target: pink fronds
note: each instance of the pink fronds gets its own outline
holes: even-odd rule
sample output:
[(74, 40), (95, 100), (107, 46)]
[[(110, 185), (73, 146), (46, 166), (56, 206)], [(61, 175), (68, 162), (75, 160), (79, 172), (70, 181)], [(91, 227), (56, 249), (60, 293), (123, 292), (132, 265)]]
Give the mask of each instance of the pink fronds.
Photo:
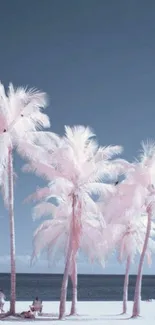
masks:
[(59, 194), (62, 193), (61, 196), (66, 197), (66, 200), (70, 194), (71, 193), (73, 192), (74, 188), (73, 183), (69, 180), (63, 177), (57, 177), (53, 180), (55, 181), (50, 182), (48, 185), (51, 191), (57, 195), (61, 195)]
[(36, 130), (41, 130), (43, 128), (49, 128), (50, 126), (50, 121), (49, 117), (41, 112), (36, 112), (30, 115), (32, 116), (30, 117), (33, 122), (35, 126)]
[[(116, 244), (118, 249), (119, 255), (119, 261), (121, 262), (127, 258), (129, 256), (130, 256), (132, 263), (134, 260), (134, 256), (135, 258), (136, 254), (140, 254), (142, 253), (143, 245), (145, 237), (147, 224), (147, 216), (143, 217), (144, 216), (139, 216), (139, 218), (135, 218), (131, 220), (128, 224), (124, 224), (124, 230), (122, 230), (122, 233)], [(148, 258), (151, 251), (153, 251), (153, 247), (155, 247), (154, 241), (150, 238), (149, 240), (148, 247)]]
[[(4, 202), (5, 205), (8, 210), (9, 199), (9, 195), (8, 180), (8, 154), (6, 157), (6, 166), (1, 166), (0, 175), (0, 183), (1, 191)], [(13, 173), (13, 183), (15, 183), (17, 178), (17, 175), (14, 171)]]
[(58, 208), (51, 203), (49, 202), (42, 202), (40, 203), (33, 208), (33, 213), (32, 215), (34, 220), (38, 219), (44, 216), (50, 216), (52, 217), (56, 211), (57, 209)]
[(150, 161), (152, 161), (152, 159), (155, 159), (155, 141), (153, 140), (147, 140), (145, 143), (143, 140), (141, 144), (142, 148), (140, 154), (140, 161), (145, 164), (149, 164)]
[[(9, 114), (10, 116), (8, 101), (5, 91), (5, 89), (2, 83), (0, 81), (0, 123), (2, 123), (3, 125), (0, 124), (0, 128), (1, 127), (3, 127), (3, 130), (7, 125), (7, 121), (9, 118)], [(2, 130), (2, 128), (0, 130), (1, 132)]]
[(49, 181), (50, 181), (55, 178), (60, 176), (60, 173), (56, 170), (52, 166), (47, 164), (43, 162), (35, 161), (31, 161), (31, 163), (27, 164), (26, 164), (22, 167), (22, 171), (25, 172), (31, 172), (37, 174), (35, 175), (41, 176)]
[(100, 182), (106, 180), (113, 180), (118, 178), (118, 176), (123, 174), (127, 172), (130, 165), (129, 163), (124, 160), (118, 159), (115, 160), (109, 161), (100, 161), (91, 166), (89, 166), (90, 168), (90, 170), (89, 170), (86, 165), (86, 173), (84, 177), (85, 180), (86, 176), (88, 181), (89, 179), (89, 182)]
[(110, 145), (106, 147), (99, 147), (99, 148), (95, 156), (95, 160), (96, 162), (106, 160), (104, 161), (111, 159), (113, 156), (121, 154), (123, 150), (122, 146), (114, 146)]
[(30, 143), (24, 139), (22, 139), (18, 141), (16, 148), (18, 152), (21, 156), (25, 158), (25, 157), (29, 159), (33, 159), (33, 161), (37, 161), (41, 159), (41, 157), (46, 157), (46, 152), (42, 147), (35, 145), (32, 143)]
[(9, 104), (12, 111), (12, 114), (14, 114), (14, 118), (18, 118), (16, 117), (21, 113), (24, 117), (27, 116), (29, 117), (32, 114), (40, 111), (41, 108), (45, 108), (47, 105), (47, 97), (46, 93), (41, 92), (35, 89), (30, 89), (19, 87), (15, 89), (12, 84), (10, 84), (8, 94)]
[(49, 187), (45, 187), (43, 188), (38, 188), (35, 193), (32, 194), (27, 197), (24, 201), (25, 203), (27, 202), (34, 201), (38, 201), (43, 200), (48, 196), (50, 195), (50, 191)]
[(105, 240), (104, 240), (102, 232), (101, 232), (99, 227), (95, 227), (90, 224), (92, 223), (87, 222), (83, 224), (83, 230), (81, 238), (81, 242), (80, 247), (83, 252), (88, 256), (90, 261), (92, 262), (97, 260), (101, 265), (105, 265), (104, 264), (105, 257), (107, 253), (106, 244)]
[(48, 104), (48, 97), (46, 93), (33, 88), (26, 90), (26, 95), (27, 95), (25, 100), (24, 107), (24, 115), (29, 115), (32, 111), (33, 109), (33, 112), (37, 112), (35, 111), (38, 110), (46, 108)]
[(17, 143), (20, 134), (20, 138), (26, 134), (24, 133), (31, 131), (35, 131), (39, 128), (46, 127), (50, 127), (50, 122), (48, 116), (43, 113), (41, 110), (47, 106), (47, 95), (44, 93), (34, 89), (27, 90), (22, 87), (18, 87), (16, 88), (10, 83), (8, 88), (8, 92), (6, 94), (2, 84), (0, 84), (0, 120), (3, 121), (3, 125), (4, 126), (0, 125), (0, 130), (2, 133), (5, 128), (7, 133), (8, 131), (13, 141), (14, 141), (16, 137), (16, 141)]
[(47, 251), (48, 261), (52, 262), (52, 265), (56, 264), (61, 259), (66, 255), (67, 245), (67, 239), (68, 235), (64, 228), (61, 234), (58, 235), (55, 239), (51, 241), (47, 249)]
[(36, 132), (32, 132), (32, 135), (31, 135), (34, 142), (38, 145), (44, 148), (44, 150), (51, 151), (51, 152), (55, 150), (59, 147), (62, 140), (60, 136), (55, 133), (51, 132), (40, 131)]
[(91, 139), (91, 138), (95, 136), (94, 132), (89, 128), (91, 127), (87, 127), (79, 125), (80, 126), (75, 126), (71, 128), (72, 127), (66, 126), (65, 127), (65, 135), (68, 142), (71, 146), (75, 146), (73, 145), (79, 146), (80, 149), (84, 149), (85, 147)]
[(8, 169), (6, 168), (4, 168), (1, 176), (1, 192), (3, 197), (4, 203), (7, 209), (8, 209), (9, 201), (9, 195), (8, 180)]
[(81, 199), (82, 209), (83, 209), (83, 213), (82, 217), (84, 216), (88, 217), (90, 215), (90, 211), (94, 216), (99, 215), (100, 211), (98, 206), (96, 202), (93, 201), (89, 194), (85, 191), (83, 191)]
[(125, 174), (129, 173), (129, 172), (134, 170), (134, 165), (133, 163), (129, 163), (127, 160), (119, 158), (118, 158), (114, 160), (112, 160), (113, 167), (114, 165), (116, 168), (116, 173), (118, 173), (118, 175)]
[(55, 240), (57, 240), (59, 236), (63, 233), (64, 229), (64, 224), (63, 222), (59, 222), (53, 219), (54, 220), (50, 220), (44, 221), (40, 227), (38, 227), (34, 234), (34, 236), (33, 245), (35, 254), (34, 255), (36, 256), (44, 249), (50, 246), (55, 243)]
[(84, 190), (90, 195), (94, 194), (96, 195), (105, 196), (110, 194), (108, 193), (113, 193), (115, 192), (115, 188), (114, 185), (102, 183), (92, 182), (93, 183), (89, 183), (84, 186)]
[(7, 168), (8, 158), (8, 149), (11, 145), (12, 147), (12, 142), (9, 134), (7, 133), (8, 134), (2, 133), (4, 134), (0, 134), (0, 153), (1, 151), (0, 160), (0, 174), (1, 172), (5, 166), (6, 169)]

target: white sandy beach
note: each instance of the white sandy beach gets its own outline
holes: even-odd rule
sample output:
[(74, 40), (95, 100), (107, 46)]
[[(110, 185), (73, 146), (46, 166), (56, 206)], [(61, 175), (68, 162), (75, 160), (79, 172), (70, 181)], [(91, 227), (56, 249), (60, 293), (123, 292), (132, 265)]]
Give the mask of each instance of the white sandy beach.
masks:
[[(121, 315), (122, 307), (122, 302), (78, 302), (78, 316), (66, 317), (65, 322), (70, 325), (74, 325), (79, 323), (82, 325), (87, 325), (85, 324), (92, 325), (123, 325), (128, 323), (126, 322), (134, 322), (143, 325), (154, 325), (155, 321), (155, 300), (152, 302), (141, 302), (141, 317), (134, 319), (130, 319), (132, 308), (133, 302), (128, 303), (128, 315)], [(26, 320), (16, 319), (12, 317), (4, 320), (8, 325), (13, 323), (22, 324), (24, 321), (28, 324), (35, 322), (36, 325), (44, 325), (50, 323), (50, 324), (55, 324), (62, 321), (57, 320), (58, 314), (59, 302), (44, 302), (43, 316), (38, 317), (34, 320)], [(17, 302), (17, 312), (21, 312), (28, 309), (31, 302)], [(69, 313), (70, 307), (70, 302), (67, 302), (67, 313)], [(5, 310), (9, 307), (8, 303), (5, 304)]]

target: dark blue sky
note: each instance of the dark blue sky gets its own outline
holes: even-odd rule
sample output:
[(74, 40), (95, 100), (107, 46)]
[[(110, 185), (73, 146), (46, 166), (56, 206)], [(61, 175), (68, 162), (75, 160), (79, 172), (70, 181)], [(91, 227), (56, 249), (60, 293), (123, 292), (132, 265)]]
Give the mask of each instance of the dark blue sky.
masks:
[[(43, 89), (50, 95), (50, 105), (48, 110), (52, 123), (52, 130), (62, 134), (64, 124), (81, 124), (90, 125), (96, 132), (101, 145), (114, 144), (121, 144), (125, 147), (124, 157), (130, 160), (136, 156), (141, 140), (155, 137), (154, 121), (155, 117), (155, 2), (151, 0), (77, 0), (25, 0), (1, 0), (0, 17), (0, 79), (7, 86), (10, 80), (16, 85), (28, 85)], [(18, 178), (15, 188), (15, 211), (17, 246), (17, 255), (22, 261), (22, 256), (31, 254), (31, 245), (32, 233), (36, 226), (31, 220), (31, 205), (26, 206), (21, 203), (24, 198), (35, 189), (37, 185), (42, 183), (38, 178), (18, 172)], [(0, 234), (1, 241), (0, 250), (0, 270), (8, 269), (6, 260), (9, 253), (8, 222), (7, 214), (1, 203)], [(23, 161), (15, 156), (15, 168), (17, 172)], [(113, 271), (112, 263), (107, 270)], [(87, 265), (80, 270), (89, 269)], [(19, 270), (23, 270), (23, 266), (19, 265)], [(119, 271), (117, 265), (115, 272)], [(149, 272), (146, 266), (145, 271)]]

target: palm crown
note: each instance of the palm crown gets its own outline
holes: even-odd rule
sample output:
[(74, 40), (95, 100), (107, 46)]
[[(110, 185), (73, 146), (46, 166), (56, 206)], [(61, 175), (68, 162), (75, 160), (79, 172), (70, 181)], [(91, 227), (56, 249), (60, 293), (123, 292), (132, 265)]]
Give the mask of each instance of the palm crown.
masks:
[[(122, 232), (121, 236), (120, 236), (117, 244), (118, 254), (119, 261), (121, 262), (129, 256), (130, 256), (131, 261), (133, 262), (136, 255), (138, 254), (140, 255), (142, 251), (144, 241), (146, 232), (147, 220), (147, 215), (143, 215), (137, 218), (131, 216), (130, 221), (126, 224), (128, 225), (122, 225)], [(148, 244), (147, 256), (149, 257), (151, 253), (155, 251), (155, 243), (153, 239), (155, 235), (155, 226), (153, 222), (152, 223), (151, 228), (152, 228)]]
[(23, 170), (33, 171), (51, 181), (46, 188), (37, 190), (37, 192), (30, 198), (45, 199), (56, 196), (67, 203), (68, 211), (67, 215), (70, 216), (72, 212), (72, 195), (76, 196), (76, 202), (74, 207), (77, 222), (76, 227), (80, 233), (82, 222), (81, 218), (89, 218), (94, 217), (99, 218), (101, 223), (103, 222), (103, 218), (99, 212), (99, 210), (92, 197), (93, 194), (104, 194), (115, 191), (115, 187), (111, 184), (103, 183), (104, 177), (114, 178), (125, 169), (128, 163), (121, 159), (111, 160), (112, 156), (121, 152), (122, 148), (119, 146), (99, 147), (94, 138), (94, 133), (87, 127), (80, 126), (72, 128), (65, 127), (66, 135), (61, 138), (54, 137), (54, 142), (49, 137), (49, 144), (46, 143), (46, 152), (39, 164), (34, 160), (25, 166)]
[[(27, 146), (32, 143), (32, 139), (35, 135), (35, 132), (42, 127), (49, 127), (50, 125), (49, 119), (46, 114), (43, 113), (42, 109), (46, 107), (47, 103), (47, 98), (46, 94), (37, 90), (33, 89), (25, 89), (21, 87), (14, 88), (12, 84), (9, 85), (8, 92), (6, 93), (3, 85), (0, 82), (0, 148), (1, 152), (0, 163), (1, 167), (0, 170), (0, 174), (1, 184), (6, 182), (3, 181), (8, 178), (7, 177), (8, 149), (11, 148), (16, 147), (19, 152), (23, 153)], [(3, 192), (4, 196), (7, 196), (5, 189)]]

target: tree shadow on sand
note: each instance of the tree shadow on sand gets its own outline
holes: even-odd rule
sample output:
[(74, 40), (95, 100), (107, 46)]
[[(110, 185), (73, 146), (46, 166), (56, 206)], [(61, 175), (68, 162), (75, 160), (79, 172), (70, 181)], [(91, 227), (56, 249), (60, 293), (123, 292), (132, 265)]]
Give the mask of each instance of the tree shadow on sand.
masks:
[[(64, 320), (69, 321), (87, 322), (92, 321), (122, 321), (131, 319), (131, 316), (130, 316), (126, 314), (122, 315), (123, 314), (117, 314), (103, 315), (93, 316), (86, 314), (81, 314), (73, 316), (68, 314), (64, 318)], [(40, 315), (33, 319), (29, 318), (24, 318), (19, 314), (18, 314), (15, 316), (0, 315), (0, 320), (4, 321), (15, 322), (33, 322), (38, 321), (36, 322), (42, 321), (46, 322), (51, 321), (57, 321), (59, 320), (58, 315), (58, 313), (42, 313), (44, 314)]]
[(21, 322), (25, 322), (38, 321), (53, 321), (58, 320), (58, 314), (51, 313), (50, 315), (50, 313), (46, 313), (33, 318), (26, 318), (22, 316), (23, 315), (17, 313), (15, 316), (8, 315), (10, 314), (8, 313), (4, 314), (0, 314), (0, 321), (19, 322), (17, 321)]

